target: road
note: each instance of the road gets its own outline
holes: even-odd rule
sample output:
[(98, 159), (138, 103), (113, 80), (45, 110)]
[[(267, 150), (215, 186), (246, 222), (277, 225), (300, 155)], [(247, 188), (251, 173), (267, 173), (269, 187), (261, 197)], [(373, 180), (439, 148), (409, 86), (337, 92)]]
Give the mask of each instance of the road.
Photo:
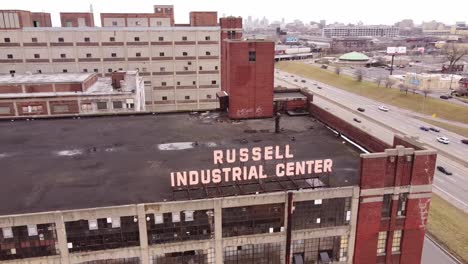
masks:
[[(314, 103), (338, 116), (356, 126), (367, 131), (372, 135), (390, 144), (393, 144), (393, 137), (397, 130), (400, 133), (418, 137), (420, 141), (435, 149), (444, 151), (461, 159), (468, 157), (468, 146), (459, 141), (463, 138), (459, 135), (439, 128), (442, 131), (438, 133), (432, 131), (426, 132), (419, 129), (419, 126), (434, 127), (415, 118), (412, 112), (394, 107), (390, 107), (390, 112), (385, 112), (378, 110), (379, 102), (323, 84), (319, 82), (276, 70), (277, 83), (284, 84), (281, 86), (292, 87), (306, 87), (318, 96), (314, 96)], [(461, 164), (439, 153), (438, 157), (437, 164), (444, 167), (453, 173), (451, 177), (436, 171), (433, 184), (434, 188), (434, 192), (441, 196), (453, 204), (468, 213), (468, 168)], [(445, 136), (449, 138), (452, 143), (445, 145), (437, 142), (435, 138), (439, 136)], [(365, 112), (349, 111), (355, 110), (359, 107), (365, 108)], [(357, 123), (352, 120), (356, 117), (361, 120), (361, 123)], [(294, 82), (297, 78), (298, 82)], [(320, 85), (321, 89), (317, 89)], [(300, 81), (305, 80), (305, 83)]]
[(460, 263), (454, 260), (445, 252), (433, 242), (433, 241), (426, 237), (424, 241), (424, 243), (422, 255), (422, 259), (421, 263), (424, 264), (457, 264)]

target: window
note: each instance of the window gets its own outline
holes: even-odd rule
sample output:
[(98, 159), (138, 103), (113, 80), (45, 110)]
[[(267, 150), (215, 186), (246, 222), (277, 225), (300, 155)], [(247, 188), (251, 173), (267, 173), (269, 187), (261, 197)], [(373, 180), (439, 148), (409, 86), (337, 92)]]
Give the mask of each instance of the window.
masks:
[(115, 42), (115, 37), (110, 37), (109, 40), (111, 42)]
[(215, 66), (215, 70), (218, 70), (218, 66)]
[(205, 40), (208, 41), (210, 40), (210, 36), (205, 36)]
[(92, 104), (90, 103), (83, 103), (81, 106), (81, 110), (84, 112), (89, 112), (93, 110), (92, 108)]
[(402, 234), (402, 230), (396, 230), (393, 232), (392, 249), (392, 254), (394, 253), (398, 253), (400, 252), (401, 242)]
[(83, 72), (87, 73), (88, 71), (88, 69), (83, 69)]
[(11, 41), (11, 39), (9, 38), (4, 38), (4, 42), (6, 43), (10, 43)]
[(11, 111), (10, 107), (6, 106), (0, 106), (0, 115), (10, 114), (11, 112)]
[(11, 54), (7, 54), (7, 58), (9, 59), (13, 59), (13, 55)]
[(115, 26), (117, 26), (117, 24), (118, 26), (117, 21), (112, 21), (112, 25)]
[(87, 53), (86, 56), (87, 58), (91, 58), (92, 56), (92, 54), (91, 53)]
[(108, 68), (108, 72), (111, 73), (112, 72), (112, 68)]
[(59, 39), (58, 37), (58, 42), (64, 42), (64, 38), (60, 37)]
[(256, 60), (256, 52), (254, 51), (249, 51), (249, 62), (255, 62)]
[(183, 52), (182, 54), (183, 56), (187, 56), (189, 54), (187, 52)]
[(215, 84), (218, 82), (216, 80), (211, 80), (213, 81), (210, 83)]
[(23, 106), (22, 108), (22, 112), (25, 113), (39, 113), (43, 111), (43, 106), (41, 105), (30, 105), (28, 106)]
[(42, 72), (42, 70), (37, 70), (37, 73), (41, 74)]
[(185, 96), (185, 100), (190, 100), (190, 96)]
[(54, 105), (53, 107), (53, 111), (57, 113), (65, 113), (69, 112), (69, 106), (67, 105)]
[(156, 22), (157, 26), (161, 26), (162, 24), (162, 22), (160, 21), (158, 21)]
[(107, 110), (107, 102), (97, 102), (97, 109), (100, 110)]
[(134, 41), (140, 41), (140, 38), (138, 37), (134, 37)]
[(177, 83), (177, 85), (180, 85), (181, 84), (179, 80)]
[(212, 95), (206, 95), (207, 100), (208, 99), (211, 99), (212, 97)]
[(11, 74), (15, 74), (17, 72), (14, 70), (10, 70), (9, 73)]
[(34, 58), (37, 58), (35, 59), (40, 58), (40, 54), (34, 54)]
[(116, 53), (111, 53), (111, 57), (116, 57), (117, 56)]
[(190, 61), (186, 63), (189, 65), (192, 65), (192, 62)]
[(199, 70), (203, 70), (203, 67), (201, 66), (199, 66)]
[(163, 96), (162, 99), (163, 101), (167, 101), (167, 96)]
[(191, 82), (194, 84), (192, 85), (196, 85), (196, 81)]
[(96, 73), (100, 71), (98, 69), (94, 69), (94, 73), (95, 71)]
[(164, 52), (161, 52), (160, 51), (159, 56), (164, 57), (165, 55), (165, 53)]
[(136, 55), (136, 57), (141, 57), (141, 53), (139, 52), (137, 52)]
[(378, 233), (377, 250), (377, 254), (385, 254), (386, 252), (386, 245), (387, 235), (387, 231), (382, 231)]
[(164, 41), (164, 37), (161, 36), (159, 37), (158, 38), (159, 41)]
[(89, 37), (85, 37), (84, 40), (86, 42), (90, 42), (90, 38)]
[(390, 217), (391, 212), (392, 194), (384, 194), (383, 199), (383, 201), (381, 215), (382, 218), (386, 218)]
[(182, 39), (183, 41), (187, 41), (187, 37), (185, 36), (183, 36)]
[(112, 103), (113, 105), (113, 109), (121, 109), (123, 108), (123, 104), (122, 101), (114, 101)]
[(61, 59), (62, 58), (66, 58), (66, 54), (60, 54)]
[(166, 82), (162, 82), (161, 85), (162, 86), (166, 86), (168, 84)]
[(348, 243), (348, 238), (347, 236), (343, 236), (341, 237), (340, 246), (339, 257), (339, 261), (345, 262), (347, 261)]
[(140, 21), (136, 21), (135, 24), (136, 25), (141, 25)]
[(206, 50), (206, 55), (209, 56), (211, 55), (211, 52), (207, 51)]
[(184, 66), (184, 71), (188, 71), (189, 70), (188, 66)]
[(67, 69), (63, 69), (63, 73), (67, 73), (69, 71)]
[(160, 72), (165, 72), (165, 67), (160, 67)]
[(38, 42), (38, 39), (35, 37), (34, 36), (31, 40), (31, 42), (36, 43)]
[(405, 216), (406, 214), (406, 204), (408, 196), (408, 193), (401, 193), (399, 196), (397, 212), (397, 216)]

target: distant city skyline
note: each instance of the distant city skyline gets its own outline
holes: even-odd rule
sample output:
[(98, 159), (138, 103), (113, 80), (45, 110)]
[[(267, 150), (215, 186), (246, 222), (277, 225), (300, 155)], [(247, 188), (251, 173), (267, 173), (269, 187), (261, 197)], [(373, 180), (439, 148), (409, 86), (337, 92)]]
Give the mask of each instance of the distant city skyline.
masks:
[[(219, 17), (226, 15), (242, 16), (244, 19), (250, 16), (261, 19), (265, 17), (270, 21), (281, 21), (283, 17), (287, 23), (298, 19), (305, 22), (325, 20), (329, 23), (337, 22), (346, 24), (362, 22), (366, 24), (382, 24), (391, 25), (404, 19), (411, 19), (417, 24), (434, 20), (451, 25), (458, 21), (468, 21), (468, 16), (466, 12), (468, 8), (468, 2), (457, 0), (447, 0), (437, 6), (423, 5), (418, 1), (393, 0), (389, 2), (376, 5), (375, 1), (361, 0), (347, 1), (343, 0), (314, 3), (306, 0), (291, 0), (273, 4), (263, 1), (250, 1), (244, 0), (230, 1), (220, 0), (216, 1), (210, 0), (187, 1), (179, 0), (154, 1), (146, 0), (137, 0), (124, 2), (107, 0), (91, 1), (69, 1), (61, 6), (56, 0), (29, 0), (13, 1), (9, 0), (0, 4), (0, 9), (18, 9), (51, 13), (54, 26), (60, 26), (59, 12), (88, 12), (91, 4), (95, 14), (110, 12), (123, 13), (152, 13), (153, 4), (171, 4), (175, 6), (175, 17), (176, 23), (188, 23), (189, 11), (217, 11)], [(96, 14), (95, 19), (96, 25), (100, 25), (100, 18)]]

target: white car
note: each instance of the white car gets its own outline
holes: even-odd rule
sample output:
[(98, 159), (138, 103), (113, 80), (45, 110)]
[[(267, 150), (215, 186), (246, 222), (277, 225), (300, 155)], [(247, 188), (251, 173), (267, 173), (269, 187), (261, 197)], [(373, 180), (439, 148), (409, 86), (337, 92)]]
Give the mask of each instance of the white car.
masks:
[(389, 108), (385, 107), (387, 106), (382, 105), (377, 108), (382, 111), (387, 112), (389, 111)]
[(449, 144), (450, 142), (448, 138), (446, 137), (438, 137), (436, 138), (438, 142), (445, 144)]

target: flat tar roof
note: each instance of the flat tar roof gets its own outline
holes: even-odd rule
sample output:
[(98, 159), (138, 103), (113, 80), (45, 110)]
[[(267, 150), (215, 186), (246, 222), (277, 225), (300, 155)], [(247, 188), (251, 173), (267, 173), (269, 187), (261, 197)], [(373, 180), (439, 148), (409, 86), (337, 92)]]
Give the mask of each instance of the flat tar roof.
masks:
[(81, 83), (87, 79), (95, 73), (54, 73), (52, 74), (15, 74), (12, 78), (12, 76), (8, 74), (4, 75), (0, 75), (0, 84), (30, 84), (53, 83)]
[[(319, 182), (331, 187), (349, 186), (358, 184), (360, 160), (358, 151), (338, 138), (322, 124), (308, 116), (294, 117), (282, 116), (281, 121), (281, 133), (274, 133), (274, 119), (249, 120), (237, 122), (228, 120), (222, 113), (178, 114), (111, 117), (0, 122), (0, 166), (1, 170), (0, 215), (4, 215), (145, 203), (175, 200), (183, 200), (279, 191), (290, 189), (309, 188)], [(289, 144), (294, 157), (291, 161), (333, 159), (333, 171), (320, 176), (319, 180), (311, 180), (312, 176), (297, 178), (272, 176), (261, 181), (253, 180), (237, 184), (227, 183), (189, 189), (172, 188), (170, 173), (177, 171), (198, 170), (219, 168), (213, 162), (213, 149), (233, 149), (283, 145)], [(273, 166), (284, 161), (261, 161), (268, 175), (275, 175)], [(239, 162), (231, 165), (243, 167)]]

